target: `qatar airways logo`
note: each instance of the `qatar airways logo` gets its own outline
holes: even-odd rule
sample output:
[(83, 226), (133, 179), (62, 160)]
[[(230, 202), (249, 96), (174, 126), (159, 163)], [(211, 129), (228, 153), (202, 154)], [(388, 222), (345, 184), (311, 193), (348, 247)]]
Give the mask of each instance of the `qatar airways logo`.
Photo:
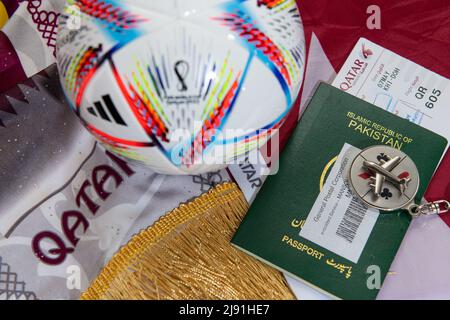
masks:
[(368, 61), (370, 60), (374, 53), (369, 47), (368, 49), (364, 43), (359, 54), (360, 58), (355, 60), (350, 68), (346, 74), (343, 81), (340, 85), (340, 90), (347, 91), (351, 89), (360, 76), (360, 75), (364, 73), (368, 65)]
[(372, 50), (370, 48), (366, 48), (365, 44), (363, 44), (362, 46), (361, 55), (362, 53), (362, 58), (366, 60), (367, 60), (374, 54)]

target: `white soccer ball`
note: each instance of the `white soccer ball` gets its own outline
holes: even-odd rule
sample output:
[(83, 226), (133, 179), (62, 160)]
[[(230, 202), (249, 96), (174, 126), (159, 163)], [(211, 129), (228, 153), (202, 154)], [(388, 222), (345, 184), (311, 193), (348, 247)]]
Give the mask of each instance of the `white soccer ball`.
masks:
[(62, 85), (73, 109), (85, 125), (110, 151), (144, 164), (161, 173), (172, 174), (197, 174), (221, 169), (244, 154), (262, 145), (281, 126), (297, 97), (303, 79), (305, 48), (302, 24), (295, 0), (182, 0), (70, 0), (60, 21), (60, 30), (57, 42), (57, 59)]

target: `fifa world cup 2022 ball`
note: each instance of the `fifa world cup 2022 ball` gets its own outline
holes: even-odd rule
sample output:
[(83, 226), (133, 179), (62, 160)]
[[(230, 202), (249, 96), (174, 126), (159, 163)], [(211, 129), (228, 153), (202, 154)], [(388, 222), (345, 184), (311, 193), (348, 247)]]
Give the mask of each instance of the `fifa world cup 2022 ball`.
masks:
[(298, 95), (303, 77), (305, 50), (303, 29), (299, 11), (294, 0), (69, 0), (60, 21), (60, 29), (57, 41), (57, 60), (62, 85), (71, 107), (88, 130), (109, 150), (125, 158), (145, 165), (160, 173), (169, 174), (198, 174), (221, 169), (266, 142), (283, 123)]

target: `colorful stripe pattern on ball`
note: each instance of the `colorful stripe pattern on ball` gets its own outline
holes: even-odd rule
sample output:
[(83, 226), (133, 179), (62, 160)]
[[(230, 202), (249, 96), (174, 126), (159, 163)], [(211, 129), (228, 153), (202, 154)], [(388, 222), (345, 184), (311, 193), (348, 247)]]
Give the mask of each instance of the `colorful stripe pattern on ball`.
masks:
[(81, 12), (104, 23), (106, 27), (118, 32), (121, 32), (125, 30), (134, 29), (139, 27), (139, 23), (146, 21), (146, 19), (123, 9), (119, 7), (115, 1), (87, 0), (76, 0), (72, 3), (78, 6)]

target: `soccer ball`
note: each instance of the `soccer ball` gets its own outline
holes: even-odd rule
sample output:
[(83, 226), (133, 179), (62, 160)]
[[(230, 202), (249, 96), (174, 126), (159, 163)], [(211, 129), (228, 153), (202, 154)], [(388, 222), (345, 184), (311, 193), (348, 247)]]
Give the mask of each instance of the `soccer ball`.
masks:
[(283, 123), (298, 95), (303, 77), (305, 48), (302, 24), (295, 0), (153, 0), (69, 0), (60, 21), (60, 29), (57, 41), (57, 60), (63, 88), (72, 108), (88, 130), (112, 152), (146, 165), (158, 172), (169, 174), (196, 174), (218, 170), (266, 142)]

